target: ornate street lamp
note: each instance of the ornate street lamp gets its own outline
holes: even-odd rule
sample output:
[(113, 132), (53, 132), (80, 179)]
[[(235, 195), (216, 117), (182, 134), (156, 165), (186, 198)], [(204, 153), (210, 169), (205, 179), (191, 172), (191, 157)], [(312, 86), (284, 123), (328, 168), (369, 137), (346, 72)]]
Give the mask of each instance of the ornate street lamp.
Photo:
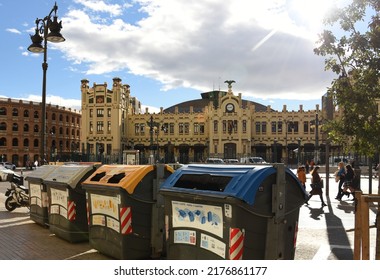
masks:
[[(46, 131), (46, 75), (48, 66), (47, 61), (47, 41), (55, 43), (64, 42), (65, 38), (61, 35), (60, 31), (62, 27), (61, 21), (58, 23), (58, 18), (56, 14), (58, 9), (56, 2), (54, 6), (48, 15), (41, 19), (37, 18), (35, 22), (36, 24), (35, 34), (33, 36), (31, 35), (32, 44), (28, 48), (29, 51), (35, 53), (43, 53), (44, 55), (42, 66), (43, 72), (42, 97), (42, 124), (41, 137), (40, 154), (43, 165), (45, 161)], [(52, 21), (52, 16), (53, 12), (55, 14)], [(44, 44), (42, 47), (42, 41)]]

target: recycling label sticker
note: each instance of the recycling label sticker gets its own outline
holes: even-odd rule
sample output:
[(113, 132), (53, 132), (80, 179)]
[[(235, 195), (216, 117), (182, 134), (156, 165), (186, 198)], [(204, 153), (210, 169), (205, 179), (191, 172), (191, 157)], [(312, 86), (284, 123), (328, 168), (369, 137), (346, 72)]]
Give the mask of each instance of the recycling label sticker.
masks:
[(212, 233), (217, 236), (223, 238), (223, 211), (222, 207), (210, 205), (197, 204), (185, 202), (176, 201), (172, 201), (172, 222), (173, 228), (180, 227), (184, 227), (200, 229), (204, 231)]

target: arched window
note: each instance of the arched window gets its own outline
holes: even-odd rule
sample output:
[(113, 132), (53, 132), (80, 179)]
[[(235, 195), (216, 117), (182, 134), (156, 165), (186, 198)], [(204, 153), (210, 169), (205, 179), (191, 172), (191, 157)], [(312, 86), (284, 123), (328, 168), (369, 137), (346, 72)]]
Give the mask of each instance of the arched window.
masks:
[(56, 130), (55, 126), (53, 126), (50, 131), (50, 134), (54, 135), (55, 133), (56, 135)]
[(6, 130), (7, 128), (7, 126), (5, 122), (1, 122), (3, 123), (0, 123), (0, 130)]
[(18, 147), (18, 139), (17, 138), (13, 138), (12, 141), (12, 146), (16, 147), (17, 145)]
[(25, 138), (23, 142), (24, 147), (29, 147), (29, 139)]
[(59, 129), (59, 134), (62, 135), (63, 133), (63, 128), (61, 126)]
[(18, 131), (18, 124), (17, 123), (13, 123), (12, 127), (12, 131)]
[(29, 130), (29, 124), (24, 124), (24, 129), (23, 127), (24, 132), (28, 132)]
[(18, 109), (17, 108), (13, 108), (12, 112), (12, 116), (18, 116)]
[(29, 117), (29, 111), (28, 110), (24, 110), (24, 116), (25, 118)]
[(59, 116), (59, 121), (61, 121), (62, 123), (63, 119), (63, 115), (61, 113)]
[(39, 132), (39, 127), (40, 126), (36, 125), (34, 127), (34, 132)]
[(52, 120), (55, 121), (56, 119), (56, 114), (54, 113), (52, 113)]
[(35, 146), (33, 147), (38, 147), (39, 146), (39, 142), (38, 139), (35, 139), (33, 145)]
[(7, 144), (6, 138), (4, 137), (2, 138), (0, 138), (0, 146), (6, 146)]
[(34, 118), (39, 118), (39, 114), (38, 111), (34, 111)]
[(5, 107), (1, 107), (0, 110), (0, 115), (6, 115), (7, 113), (7, 111)]

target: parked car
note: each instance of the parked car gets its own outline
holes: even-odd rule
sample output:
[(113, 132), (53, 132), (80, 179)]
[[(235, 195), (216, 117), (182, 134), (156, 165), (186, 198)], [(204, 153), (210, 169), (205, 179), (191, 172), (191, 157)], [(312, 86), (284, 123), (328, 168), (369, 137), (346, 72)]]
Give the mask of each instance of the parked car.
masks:
[(219, 164), (224, 164), (226, 163), (222, 160), (224, 159), (218, 158), (207, 158), (206, 161), (206, 163)]
[(16, 165), (12, 164), (14, 163), (6, 162), (0, 162), (0, 165), (4, 166), (6, 168), (11, 170), (15, 170), (16, 169)]
[(238, 164), (239, 162), (239, 160), (237, 159), (224, 159), (224, 162), (228, 164)]
[(263, 164), (268, 163), (261, 157), (244, 157), (240, 159), (240, 163), (249, 164)]
[(10, 174), (14, 174), (14, 171), (11, 170), (6, 168), (2, 165), (0, 163), (0, 180), (1, 182), (6, 181), (7, 181), (8, 175)]

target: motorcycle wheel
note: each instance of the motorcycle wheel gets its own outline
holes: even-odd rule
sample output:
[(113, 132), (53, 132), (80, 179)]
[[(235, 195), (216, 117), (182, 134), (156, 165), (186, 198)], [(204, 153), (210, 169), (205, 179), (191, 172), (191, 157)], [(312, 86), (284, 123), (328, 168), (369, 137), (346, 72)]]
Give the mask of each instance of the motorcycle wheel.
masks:
[(17, 207), (16, 203), (11, 201), (13, 200), (13, 197), (8, 197), (5, 202), (5, 207), (8, 211), (12, 211), (16, 209)]

